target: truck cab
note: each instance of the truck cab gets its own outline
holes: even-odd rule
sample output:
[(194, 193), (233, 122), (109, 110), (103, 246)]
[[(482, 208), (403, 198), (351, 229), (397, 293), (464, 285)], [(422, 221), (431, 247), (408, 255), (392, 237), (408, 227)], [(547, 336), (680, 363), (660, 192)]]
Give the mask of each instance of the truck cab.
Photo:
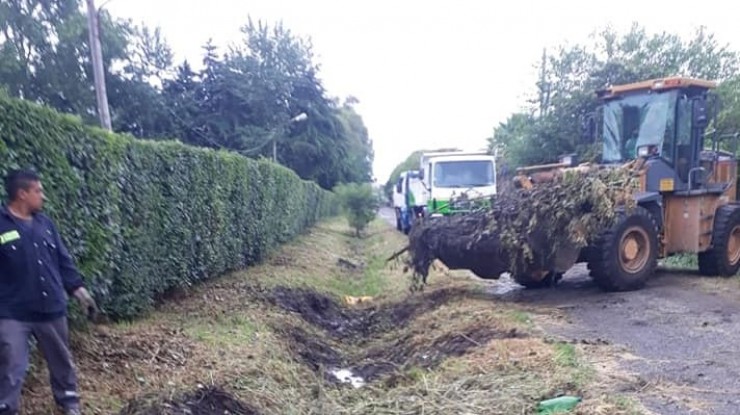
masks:
[(469, 212), (480, 206), (487, 206), (490, 202), (490, 198), (497, 194), (495, 157), (484, 151), (474, 152), (452, 151), (448, 152), (423, 153), (421, 157), (420, 164), (421, 179), (425, 189), (426, 212), (431, 216), (438, 216)]

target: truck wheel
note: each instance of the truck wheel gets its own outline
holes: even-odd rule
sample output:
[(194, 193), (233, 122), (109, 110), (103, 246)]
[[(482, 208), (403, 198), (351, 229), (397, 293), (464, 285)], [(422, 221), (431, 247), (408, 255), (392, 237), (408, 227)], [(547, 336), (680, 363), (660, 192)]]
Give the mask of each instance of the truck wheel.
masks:
[(627, 291), (641, 289), (648, 279), (654, 272), (657, 266), (658, 247), (657, 228), (654, 220), (647, 210), (639, 206), (631, 213), (619, 212), (616, 223), (598, 238), (589, 258), (589, 268), (591, 272), (591, 276), (599, 287), (607, 291)]
[(396, 227), (397, 231), (401, 232), (403, 230), (402, 226), (401, 215), (400, 217), (400, 213), (396, 208), (395, 212), (396, 216)]
[(699, 270), (702, 275), (727, 277), (735, 275), (740, 268), (740, 209), (738, 206), (726, 205), (718, 208), (715, 213), (714, 226), (712, 238), (712, 247), (708, 250), (699, 254), (698, 258)]
[(537, 289), (553, 287), (562, 279), (563, 274), (557, 272), (551, 271), (541, 279), (536, 279), (528, 275), (517, 275), (513, 276), (514, 281), (528, 289)]

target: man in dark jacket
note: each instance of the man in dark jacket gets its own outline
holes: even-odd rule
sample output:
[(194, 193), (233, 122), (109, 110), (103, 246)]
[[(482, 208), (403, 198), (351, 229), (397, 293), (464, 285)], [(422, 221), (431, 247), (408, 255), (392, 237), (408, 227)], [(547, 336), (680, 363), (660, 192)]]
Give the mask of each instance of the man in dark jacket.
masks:
[(21, 391), (29, 361), (29, 336), (34, 336), (47, 363), (54, 400), (68, 415), (80, 414), (80, 408), (76, 372), (68, 342), (67, 307), (67, 295), (73, 295), (90, 312), (97, 310), (95, 302), (86, 289), (70, 255), (52, 221), (40, 212), (44, 201), (43, 189), (39, 178), (33, 171), (13, 171), (6, 176), (5, 187), (9, 202), (0, 209), (0, 415), (16, 414), (19, 410)]

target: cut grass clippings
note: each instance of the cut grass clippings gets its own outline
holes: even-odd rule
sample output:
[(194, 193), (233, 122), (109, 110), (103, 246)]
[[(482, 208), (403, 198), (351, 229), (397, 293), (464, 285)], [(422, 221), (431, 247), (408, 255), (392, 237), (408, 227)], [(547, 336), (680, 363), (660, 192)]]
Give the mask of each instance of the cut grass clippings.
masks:
[[(152, 316), (132, 322), (95, 326), (74, 333), (73, 342), (86, 414), (180, 414), (191, 413), (270, 414), (441, 414), (464, 413), (487, 414), (531, 414), (539, 401), (563, 394), (584, 396), (583, 408), (609, 408), (611, 414), (634, 414), (633, 407), (592, 387), (594, 376), (574, 345), (545, 341), (528, 311), (489, 297), (478, 281), (438, 273), (423, 292), (412, 293), (403, 270), (382, 260), (405, 244), (405, 237), (378, 220), (372, 224), (366, 237), (355, 239), (342, 218), (324, 222), (299, 239), (275, 252), (264, 264), (171, 295)], [(24, 390), (24, 409), (29, 413), (53, 413), (45, 371), (39, 360)], [(361, 378), (357, 387), (343, 380), (345, 375)]]

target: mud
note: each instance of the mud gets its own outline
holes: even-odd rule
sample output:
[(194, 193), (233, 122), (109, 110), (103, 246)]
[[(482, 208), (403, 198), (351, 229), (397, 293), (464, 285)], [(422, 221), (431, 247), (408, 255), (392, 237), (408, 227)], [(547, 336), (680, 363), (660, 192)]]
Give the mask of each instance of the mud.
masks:
[(298, 288), (276, 287), (268, 299), (271, 303), (291, 312), (297, 313), (307, 322), (324, 330), (333, 337), (347, 339), (352, 338), (359, 342), (366, 341), (380, 333), (403, 327), (417, 316), (435, 309), (459, 297), (472, 295), (468, 291), (457, 289), (447, 289), (435, 291), (427, 295), (414, 296), (407, 301), (384, 306), (372, 306), (360, 309), (347, 308), (329, 296), (307, 289)]
[(226, 415), (259, 415), (258, 411), (249, 405), (237, 399), (229, 393), (217, 387), (210, 387), (200, 389), (171, 400), (160, 400), (154, 404), (144, 399), (130, 402), (118, 415), (211, 415), (215, 414)]
[(289, 347), (296, 357), (315, 371), (319, 371), (323, 367), (338, 367), (343, 366), (346, 362), (345, 358), (336, 346), (329, 345), (328, 342), (315, 335), (309, 333), (305, 330), (299, 327), (289, 327), (279, 331), (282, 335), (290, 340)]
[[(340, 370), (360, 379), (363, 383), (376, 381), (388, 374), (397, 375), (410, 367), (433, 368), (449, 357), (461, 356), (476, 348), (484, 345), (492, 340), (525, 336), (515, 330), (503, 331), (485, 325), (473, 324), (454, 332), (435, 337), (431, 334), (404, 332), (404, 328), (417, 316), (441, 306), (456, 298), (472, 294), (464, 290), (441, 290), (412, 299), (407, 302), (363, 309), (351, 309), (343, 306), (331, 298), (311, 290), (277, 287), (274, 292), (274, 302), (286, 310), (297, 313), (314, 327), (308, 330), (295, 326), (274, 327), (276, 331), (288, 339), (290, 349), (297, 359), (315, 371), (323, 373), (328, 383), (344, 383), (331, 373)], [(321, 335), (328, 332), (329, 337)]]

